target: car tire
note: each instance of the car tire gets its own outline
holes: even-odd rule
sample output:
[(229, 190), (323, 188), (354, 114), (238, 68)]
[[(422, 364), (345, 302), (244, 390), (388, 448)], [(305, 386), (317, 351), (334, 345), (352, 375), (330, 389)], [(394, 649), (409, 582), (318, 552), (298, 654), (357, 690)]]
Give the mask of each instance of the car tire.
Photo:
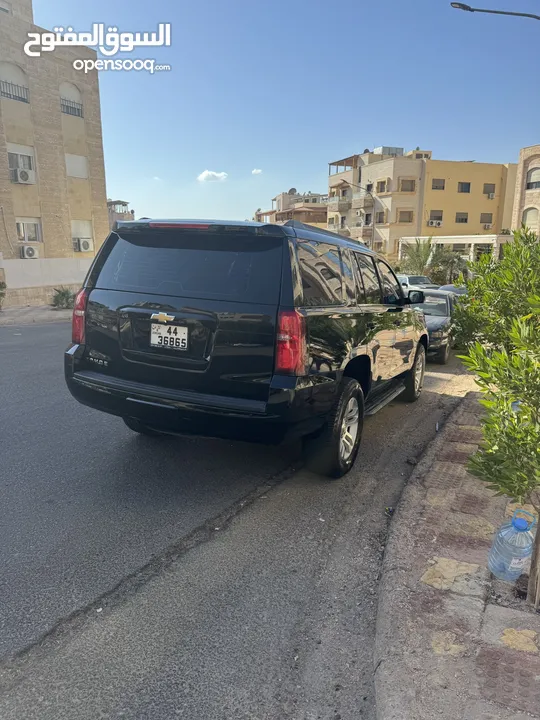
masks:
[(126, 426), (133, 431), (142, 435), (151, 436), (155, 437), (164, 435), (162, 433), (147, 426), (137, 419), (124, 417), (123, 420)]
[(364, 397), (360, 384), (352, 378), (344, 377), (341, 384), (338, 396), (322, 431), (315, 436), (306, 438), (305, 444), (306, 464), (309, 469), (318, 474), (336, 479), (346, 474), (352, 467), (356, 458), (360, 444), (363, 426), (364, 410)]
[(426, 363), (426, 351), (424, 346), (421, 342), (418, 346), (413, 365), (411, 369), (404, 375), (405, 389), (401, 397), (407, 402), (416, 402), (420, 396), (423, 385)]
[(450, 345), (448, 342), (444, 347), (439, 350), (435, 356), (435, 361), (440, 364), (444, 365), (448, 364), (450, 356)]

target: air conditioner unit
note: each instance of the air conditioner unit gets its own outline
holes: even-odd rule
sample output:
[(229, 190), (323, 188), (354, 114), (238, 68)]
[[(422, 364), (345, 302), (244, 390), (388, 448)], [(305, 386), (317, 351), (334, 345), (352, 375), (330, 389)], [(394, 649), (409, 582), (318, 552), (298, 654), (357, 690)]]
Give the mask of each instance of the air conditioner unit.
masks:
[(441, 227), (442, 225), (442, 221), (438, 220), (429, 220), (428, 222), (428, 226), (431, 227)]
[(359, 217), (363, 214), (362, 213), (360, 210), (356, 210), (356, 216)]
[(484, 224), (484, 230), (487, 230), (492, 229), (492, 224)]
[(34, 170), (20, 169), (15, 169), (14, 175), (15, 179), (15, 182), (22, 184), (36, 184), (36, 174)]
[(39, 251), (37, 247), (30, 245), (23, 245), (20, 249), (20, 254), (22, 259), (39, 259)]
[(94, 243), (93, 239), (89, 238), (73, 238), (73, 247), (75, 252), (92, 252), (94, 249)]
[(495, 199), (495, 193), (488, 193), (487, 195), (488, 199), (492, 199), (491, 200)]

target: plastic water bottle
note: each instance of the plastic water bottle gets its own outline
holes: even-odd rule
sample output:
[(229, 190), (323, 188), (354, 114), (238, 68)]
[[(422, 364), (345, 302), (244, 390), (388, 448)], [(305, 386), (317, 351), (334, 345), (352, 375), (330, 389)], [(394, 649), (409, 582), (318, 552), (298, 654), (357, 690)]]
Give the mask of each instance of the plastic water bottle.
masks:
[(531, 530), (537, 521), (533, 515), (523, 510), (518, 509), (514, 513), (511, 521), (504, 523), (498, 530), (489, 553), (488, 562), (489, 569), (498, 579), (509, 582), (515, 582), (522, 573), (526, 564), (532, 553), (535, 533)]

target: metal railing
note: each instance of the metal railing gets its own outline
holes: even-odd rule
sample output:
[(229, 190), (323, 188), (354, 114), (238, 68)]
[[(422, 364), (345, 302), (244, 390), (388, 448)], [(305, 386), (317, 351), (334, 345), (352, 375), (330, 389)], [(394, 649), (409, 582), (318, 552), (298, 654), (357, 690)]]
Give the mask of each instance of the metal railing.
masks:
[(29, 103), (29, 88), (22, 86), (6, 81), (0, 81), (0, 96), (19, 101)]
[(80, 117), (84, 117), (83, 114), (83, 105), (74, 101), (61, 97), (61, 112), (66, 114)]

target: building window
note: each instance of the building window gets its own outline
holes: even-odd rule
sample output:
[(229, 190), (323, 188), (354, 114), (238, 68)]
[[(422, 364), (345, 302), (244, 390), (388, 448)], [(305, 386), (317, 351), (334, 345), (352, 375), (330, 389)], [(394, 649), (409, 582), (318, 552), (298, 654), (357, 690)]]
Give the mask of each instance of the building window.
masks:
[(423, 159), (424, 156), (423, 153), (416, 153), (415, 155), (415, 159)]
[(16, 228), (18, 241), (22, 243), (37, 242), (42, 242), (41, 226), (39, 218), (16, 218)]
[(469, 182), (458, 182), (458, 193), (470, 193), (471, 187), (471, 183)]
[(0, 12), (3, 12), (7, 14), (12, 14), (12, 7), (11, 3), (6, 0), (0, 0)]
[(433, 179), (432, 182), (432, 190), (444, 190), (445, 188), (445, 179)]
[(468, 213), (464, 212), (457, 212), (455, 222), (459, 224), (464, 224), (468, 223)]
[(400, 182), (400, 191), (403, 192), (415, 192), (416, 186), (416, 181), (413, 179), (402, 179)]
[(387, 184), (386, 180), (382, 180), (384, 181), (378, 181), (377, 184), (377, 193), (385, 193), (387, 189)]
[(522, 222), (526, 227), (535, 232), (538, 232), (539, 228), (539, 214), (538, 209), (534, 208), (528, 208), (524, 210), (522, 217)]
[(60, 107), (62, 113), (83, 118), (83, 111), (82, 96), (78, 88), (74, 84), (67, 82), (63, 82), (60, 86)]
[(91, 220), (71, 220), (71, 232), (73, 247), (74, 251), (88, 252), (93, 250), (93, 226)]
[(88, 178), (88, 162), (85, 156), (74, 155), (65, 153), (66, 173), (68, 177), (83, 178)]
[(372, 220), (372, 213), (366, 213), (365, 216), (365, 220), (364, 224), (367, 226), (371, 226)]
[(527, 190), (536, 189), (540, 189), (540, 167), (536, 168), (533, 168), (529, 170), (527, 174), (526, 187)]
[(0, 62), (0, 96), (6, 98), (28, 103), (29, 101), (29, 94), (28, 85), (25, 73), (18, 66), (13, 63), (5, 62)]
[(461, 254), (467, 253), (468, 249), (466, 244), (453, 244), (452, 247), (452, 252), (458, 253)]
[(376, 213), (376, 224), (384, 224), (385, 222), (385, 211), (380, 211)]
[(412, 223), (414, 215), (412, 210), (400, 210), (398, 213), (398, 222), (401, 223)]
[(373, 191), (373, 183), (368, 183), (366, 186), (366, 191), (369, 193)]
[(491, 194), (495, 194), (496, 185), (493, 183), (484, 183), (483, 188), (483, 194), (489, 195)]
[(346, 216), (341, 216), (340, 219), (340, 226), (341, 228), (345, 228), (346, 226)]
[(480, 223), (483, 224), (492, 224), (493, 220), (493, 214), (491, 213), (481, 213), (480, 218)]
[(432, 221), (442, 221), (443, 219), (443, 211), (441, 210), (431, 210), (429, 220)]
[(24, 146), (11, 143), (7, 143), (8, 157), (8, 163), (10, 174), (10, 179), (12, 183), (30, 184), (35, 184), (36, 180), (35, 173), (34, 148), (30, 146)]

